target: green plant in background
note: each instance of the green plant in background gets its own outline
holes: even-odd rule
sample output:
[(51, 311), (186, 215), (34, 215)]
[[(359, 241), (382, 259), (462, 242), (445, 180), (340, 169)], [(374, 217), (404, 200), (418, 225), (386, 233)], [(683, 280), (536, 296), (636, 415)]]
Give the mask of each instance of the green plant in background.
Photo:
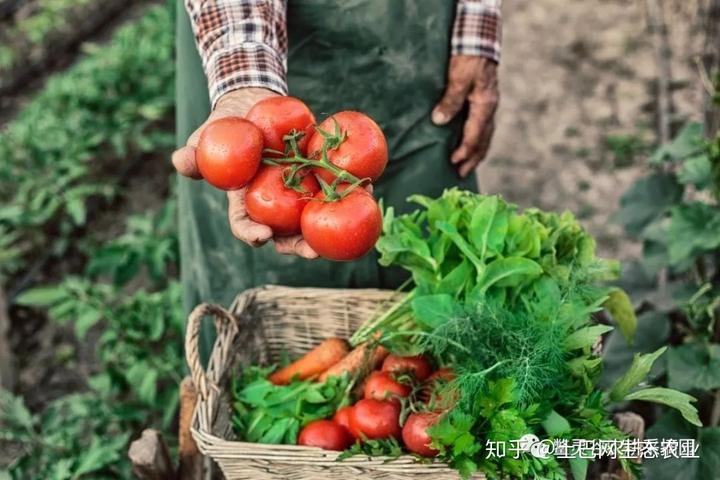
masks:
[(638, 156), (646, 152), (648, 147), (641, 137), (634, 135), (607, 135), (605, 139), (605, 145), (613, 156), (613, 160), (614, 166), (620, 168), (629, 166), (633, 164)]
[(620, 339), (611, 337), (606, 354), (609, 367), (605, 374), (606, 383), (612, 381), (618, 374), (615, 367), (633, 353), (647, 352), (667, 344), (667, 358), (651, 372), (669, 387), (690, 393), (699, 398), (700, 414), (705, 427), (698, 427), (687, 424), (673, 412), (664, 412), (647, 433), (648, 437), (694, 438), (700, 441), (700, 460), (665, 460), (647, 461), (646, 470), (650, 479), (720, 479), (720, 302), (720, 150), (720, 134), (712, 140), (704, 138), (702, 124), (692, 123), (686, 126), (672, 142), (658, 149), (650, 156), (651, 173), (638, 180), (623, 196), (615, 220), (624, 226), (629, 234), (643, 242), (643, 258), (628, 268), (625, 285), (638, 305), (640, 313), (636, 342), (628, 349)]
[[(133, 158), (144, 152), (167, 151), (174, 144), (171, 129), (157, 128), (172, 111), (174, 98), (173, 26), (170, 11), (165, 6), (152, 8), (139, 21), (119, 29), (106, 46), (85, 46), (85, 56), (70, 69), (51, 78), (45, 88), (0, 132), (0, 228), (11, 230), (17, 238), (11, 245), (3, 244), (2, 249), (18, 249), (27, 256), (40, 249), (58, 256), (65, 251), (75, 228), (86, 224), (88, 200), (95, 197), (111, 198), (118, 193), (117, 181), (120, 171), (128, 168)], [(0, 268), (7, 273), (15, 273), (16, 264), (1, 264)]]
[[(126, 457), (127, 441), (148, 425), (166, 431), (166, 437), (172, 440), (175, 436), (170, 427), (176, 413), (183, 361), (182, 355), (183, 317), (180, 284), (164, 273), (175, 269), (178, 256), (173, 203), (169, 203), (157, 213), (128, 217), (126, 232), (90, 254), (88, 270), (93, 272), (85, 277), (68, 277), (59, 284), (33, 288), (22, 293), (16, 300), (18, 304), (47, 309), (49, 318), (62, 325), (72, 326), (78, 341), (94, 341), (97, 360), (96, 372), (88, 380), (88, 392), (60, 397), (39, 414), (31, 415), (19, 399), (5, 392), (0, 399), (0, 424), (5, 426), (2, 439), (20, 444), (22, 454), (9, 470), (12, 478), (76, 478), (89, 473), (115, 478), (130, 478), (130, 468)], [(147, 264), (153, 291), (140, 288), (128, 293), (129, 284), (143, 282), (142, 264)], [(113, 283), (91, 280), (96, 275), (107, 276)]]
[(7, 69), (24, 58), (34, 50), (41, 48), (47, 48), (49, 42), (57, 38), (58, 34), (68, 33), (68, 16), (78, 12), (80, 8), (91, 4), (93, 0), (37, 0), (32, 3), (32, 13), (19, 19), (5, 30), (0, 37), (0, 41), (11, 43), (16, 47), (20, 47), (21, 52), (10, 47), (0, 47), (0, 69)]
[(122, 420), (122, 405), (113, 405), (94, 393), (73, 394), (62, 397), (52, 402), (42, 413), (32, 414), (25, 406), (20, 398), (0, 389), (0, 421), (4, 427), (0, 431), (0, 440), (12, 442), (19, 446), (20, 454), (7, 471), (0, 469), (0, 478), (60, 480), (74, 478), (131, 478), (130, 468), (123, 460), (127, 441), (130, 435), (126, 425)]
[(179, 249), (176, 233), (176, 205), (174, 201), (169, 201), (157, 214), (137, 215), (128, 218), (125, 233), (103, 245), (92, 254), (86, 268), (86, 275), (92, 278), (103, 276), (111, 278), (114, 284), (119, 287), (123, 286), (131, 279), (142, 273), (143, 267), (149, 281), (155, 284), (163, 282), (172, 273), (167, 268), (179, 263), (178, 255)]

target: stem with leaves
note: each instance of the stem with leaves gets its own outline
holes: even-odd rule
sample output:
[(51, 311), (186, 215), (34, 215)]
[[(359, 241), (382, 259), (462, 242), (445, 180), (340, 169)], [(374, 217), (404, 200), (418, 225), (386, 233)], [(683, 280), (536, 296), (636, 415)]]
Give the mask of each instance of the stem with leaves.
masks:
[[(287, 166), (283, 176), (285, 186), (301, 193), (306, 193), (301, 184), (303, 173), (310, 169), (318, 169), (330, 172), (334, 178), (333, 182), (329, 184), (320, 177), (316, 175), (324, 196), (324, 202), (332, 202), (340, 200), (345, 197), (356, 188), (370, 180), (366, 178), (361, 179), (333, 164), (328, 157), (328, 151), (339, 147), (346, 140), (346, 132), (342, 132), (336, 120), (334, 133), (326, 132), (316, 126), (316, 130), (324, 139), (319, 158), (304, 157), (300, 151), (298, 142), (304, 136), (304, 132), (292, 131), (283, 138), (286, 145), (286, 152), (281, 152), (266, 148), (265, 152), (276, 156), (263, 158), (263, 163), (267, 165), (282, 166)], [(342, 184), (350, 184), (341, 191), (338, 191), (338, 186)]]

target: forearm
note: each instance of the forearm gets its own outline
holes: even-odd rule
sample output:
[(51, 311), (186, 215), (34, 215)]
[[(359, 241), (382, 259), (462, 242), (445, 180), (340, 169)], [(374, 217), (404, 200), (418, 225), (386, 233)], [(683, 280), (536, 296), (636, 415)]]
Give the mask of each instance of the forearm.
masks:
[(501, 51), (501, 0), (458, 0), (456, 18), (454, 25), (451, 46), (451, 55), (466, 55), (487, 57), (499, 63)]
[(255, 87), (268, 89), (281, 94), (287, 94), (286, 74), (287, 44), (286, 19), (286, 0), (185, 0), (185, 4), (190, 17), (197, 45), (208, 81), (209, 94), (213, 107), (223, 94), (240, 88)]

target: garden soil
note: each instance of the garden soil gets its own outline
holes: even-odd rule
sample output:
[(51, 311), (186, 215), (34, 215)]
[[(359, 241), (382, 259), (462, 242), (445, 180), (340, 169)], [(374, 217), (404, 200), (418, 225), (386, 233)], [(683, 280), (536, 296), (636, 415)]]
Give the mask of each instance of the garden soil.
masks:
[[(623, 192), (646, 170), (644, 153), (657, 141), (656, 98), (656, 58), (652, 37), (649, 33), (644, 1), (600, 0), (567, 1), (563, 0), (513, 0), (504, 5), (503, 48), (500, 75), (501, 97), (495, 137), (487, 159), (479, 169), (479, 180), (482, 193), (499, 193), (522, 206), (536, 206), (548, 210), (570, 209), (598, 239), (601, 254), (627, 260), (639, 254), (639, 245), (624, 239), (620, 228), (609, 221)], [(676, 130), (686, 121), (702, 119), (702, 90), (695, 58), (701, 50), (702, 36), (697, 17), (698, 1), (665, 1), (671, 53), (670, 64), (673, 87), (673, 125)]]

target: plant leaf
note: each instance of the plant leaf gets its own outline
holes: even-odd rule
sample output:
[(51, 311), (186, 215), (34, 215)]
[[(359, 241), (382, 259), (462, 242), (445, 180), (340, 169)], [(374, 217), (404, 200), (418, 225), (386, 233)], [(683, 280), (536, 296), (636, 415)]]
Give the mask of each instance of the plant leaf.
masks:
[(448, 294), (435, 294), (431, 295), (419, 296), (412, 299), (412, 308), (417, 321), (428, 328), (432, 329), (436, 328), (446, 322), (455, 314), (455, 302), (452, 296)]
[(610, 400), (618, 402), (624, 400), (632, 389), (639, 385), (648, 375), (655, 361), (666, 351), (667, 347), (662, 347), (652, 353), (648, 354), (638, 354), (634, 355), (631, 366), (623, 376), (615, 382), (609, 393)]
[(80, 340), (84, 339), (87, 332), (93, 326), (101, 319), (102, 313), (94, 308), (89, 306), (84, 306), (75, 321), (74, 326), (76, 335)]
[(499, 200), (497, 196), (491, 196), (479, 202), (472, 213), (469, 230), (469, 238), (475, 248), (479, 253), (480, 259), (484, 260), (488, 251), (497, 253), (501, 251), (508, 228), (508, 219), (507, 214), (503, 209), (504, 205)]
[(711, 185), (713, 181), (712, 172), (712, 164), (710, 159), (707, 154), (701, 154), (690, 157), (684, 160), (682, 167), (678, 174), (678, 179), (681, 184), (691, 184), (700, 189), (705, 188)]
[[(604, 339), (603, 364), (602, 376), (599, 384), (603, 389), (607, 389), (624, 374), (631, 363), (634, 355), (638, 353), (645, 354), (650, 353), (660, 348), (666, 343), (670, 330), (670, 323), (667, 315), (654, 311), (648, 311), (641, 314), (638, 318), (638, 328), (633, 345), (628, 345), (624, 337), (619, 330), (613, 331)], [(665, 373), (665, 362), (655, 362), (650, 374), (653, 378)]]
[(559, 414), (555, 410), (551, 410), (546, 419), (542, 423), (542, 425), (548, 435), (553, 436), (558, 436), (568, 432), (571, 430), (571, 426), (567, 419)]
[(589, 461), (585, 458), (576, 457), (572, 457), (568, 459), (568, 460), (573, 478), (575, 480), (585, 480), (587, 476), (587, 470), (589, 465)]
[(674, 161), (681, 160), (698, 152), (702, 149), (703, 129), (703, 124), (698, 122), (690, 122), (683, 128), (669, 144), (664, 145), (656, 150), (650, 157), (650, 163), (658, 165), (666, 161)]
[(653, 387), (636, 391), (629, 394), (625, 395), (624, 399), (630, 401), (634, 400), (647, 401), (662, 404), (678, 410), (685, 420), (694, 425), (700, 427), (702, 427), (696, 407), (692, 404), (698, 400), (687, 394), (672, 389), (661, 387)]
[(637, 318), (635, 314), (634, 308), (630, 299), (626, 292), (618, 288), (613, 288), (609, 293), (608, 298), (603, 305), (617, 324), (620, 330), (625, 337), (628, 344), (632, 343), (637, 329)]
[(61, 286), (45, 286), (41, 287), (38, 287), (24, 291), (16, 297), (15, 302), (16, 304), (21, 305), (41, 307), (46, 307), (54, 304), (66, 298), (68, 295), (67, 291)]
[(693, 389), (710, 390), (720, 387), (720, 345), (708, 343), (695, 342), (669, 348), (667, 357), (668, 377), (668, 387), (683, 391), (688, 391)]
[(592, 326), (584, 327), (568, 335), (565, 341), (565, 347), (569, 350), (573, 350), (582, 348), (591, 347), (597, 340), (600, 336), (614, 329), (613, 327), (608, 325), (594, 325)]
[(481, 291), (485, 291), (492, 286), (495, 285), (502, 287), (512, 287), (533, 280), (543, 273), (542, 267), (536, 262), (527, 258), (521, 257), (508, 257), (494, 260), (488, 264), (483, 275), (478, 283), (477, 288)]
[(665, 214), (669, 208), (681, 199), (683, 190), (681, 185), (677, 181), (674, 175), (656, 172), (635, 182), (630, 189), (625, 192), (620, 201), (620, 208), (612, 217), (613, 221), (622, 225), (629, 234), (635, 236), (640, 235), (644, 228), (654, 220)]
[(699, 254), (710, 251), (720, 247), (720, 210), (706, 203), (695, 201), (676, 206), (672, 209), (671, 222), (667, 239), (670, 262), (672, 266), (686, 266)]

